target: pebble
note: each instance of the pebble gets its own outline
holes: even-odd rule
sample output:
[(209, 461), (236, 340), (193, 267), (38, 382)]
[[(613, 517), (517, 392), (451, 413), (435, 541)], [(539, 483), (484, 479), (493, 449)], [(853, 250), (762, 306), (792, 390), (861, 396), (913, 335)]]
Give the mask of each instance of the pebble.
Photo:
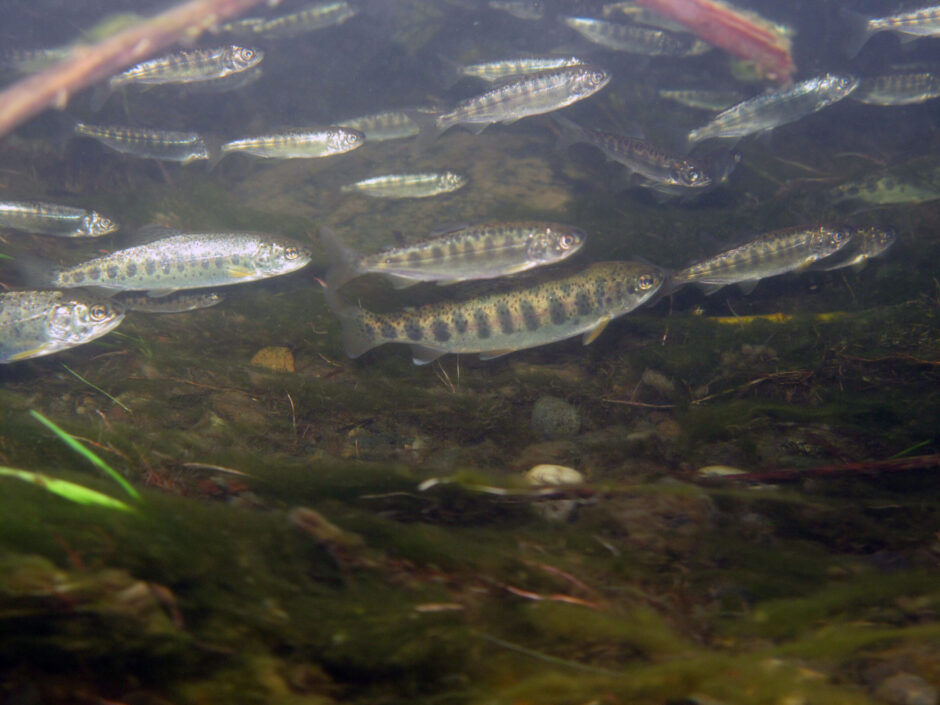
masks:
[(582, 484), (585, 478), (580, 472), (572, 468), (564, 466), (551, 464), (539, 464), (530, 469), (525, 475), (527, 482), (534, 486), (547, 486), (570, 485)]
[(534, 431), (547, 439), (560, 439), (577, 435), (581, 425), (581, 417), (579, 411), (572, 405), (562, 399), (546, 395), (539, 398), (535, 403), (532, 411), (531, 424)]
[(260, 349), (251, 359), (251, 365), (261, 367), (272, 371), (293, 373), (295, 370), (293, 353), (286, 347), (277, 347), (273, 346)]
[(922, 677), (913, 674), (901, 672), (886, 679), (877, 687), (876, 696), (880, 699), (892, 705), (937, 705), (938, 699), (937, 689), (932, 686)]

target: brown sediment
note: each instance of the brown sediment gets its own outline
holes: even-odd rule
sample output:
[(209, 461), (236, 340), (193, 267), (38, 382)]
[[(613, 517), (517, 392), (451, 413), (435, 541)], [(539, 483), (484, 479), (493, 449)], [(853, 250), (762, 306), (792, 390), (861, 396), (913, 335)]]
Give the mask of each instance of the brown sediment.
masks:
[(128, 66), (145, 59), (180, 39), (192, 40), (208, 28), (257, 4), (261, 0), (191, 0), (127, 29), (92, 46), (78, 46), (72, 49), (68, 57), (46, 70), (26, 78), (0, 93), (0, 137), (35, 114), (49, 107), (64, 108), (74, 93), (108, 77)]

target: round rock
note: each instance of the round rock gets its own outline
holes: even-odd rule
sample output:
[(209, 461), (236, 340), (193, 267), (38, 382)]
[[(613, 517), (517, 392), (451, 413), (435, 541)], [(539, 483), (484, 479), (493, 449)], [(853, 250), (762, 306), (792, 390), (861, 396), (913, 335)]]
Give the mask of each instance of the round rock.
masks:
[(581, 417), (579, 411), (573, 406), (562, 399), (546, 395), (539, 398), (535, 403), (532, 411), (531, 424), (534, 431), (547, 439), (551, 440), (572, 437), (578, 433), (581, 423)]

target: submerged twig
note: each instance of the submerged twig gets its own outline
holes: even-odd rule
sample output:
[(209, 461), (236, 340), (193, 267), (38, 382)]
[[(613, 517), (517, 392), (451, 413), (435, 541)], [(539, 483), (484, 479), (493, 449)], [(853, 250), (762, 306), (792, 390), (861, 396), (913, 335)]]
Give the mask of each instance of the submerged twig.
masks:
[(181, 39), (193, 40), (204, 31), (224, 19), (238, 14), (260, 2), (260, 0), (190, 0), (91, 46), (75, 46), (66, 58), (46, 70), (28, 77), (0, 93), (0, 136), (48, 107), (64, 109), (73, 94), (138, 62)]

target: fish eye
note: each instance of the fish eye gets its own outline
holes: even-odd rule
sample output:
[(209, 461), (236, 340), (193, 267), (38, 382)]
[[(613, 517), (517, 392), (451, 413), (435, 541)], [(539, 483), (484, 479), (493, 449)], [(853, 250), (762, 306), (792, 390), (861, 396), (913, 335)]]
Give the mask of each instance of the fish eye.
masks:
[(600, 71), (594, 71), (591, 76), (592, 80), (597, 83), (603, 82), (606, 77), (605, 73)]
[(284, 249), (284, 255), (286, 259), (291, 260), (297, 259), (300, 255), (300, 252), (298, 248), (294, 246), (290, 246)]
[(654, 277), (651, 275), (641, 275), (638, 279), (638, 287), (642, 290), (648, 290), (654, 286)]
[(94, 304), (89, 309), (89, 316), (94, 321), (100, 321), (105, 320), (108, 316), (108, 307), (103, 304)]
[(254, 50), (247, 48), (242, 49), (242, 55), (243, 59), (247, 60), (251, 60), (254, 56)]
[(560, 237), (559, 244), (560, 248), (564, 250), (570, 249), (574, 243), (574, 236), (570, 234), (566, 234)]

